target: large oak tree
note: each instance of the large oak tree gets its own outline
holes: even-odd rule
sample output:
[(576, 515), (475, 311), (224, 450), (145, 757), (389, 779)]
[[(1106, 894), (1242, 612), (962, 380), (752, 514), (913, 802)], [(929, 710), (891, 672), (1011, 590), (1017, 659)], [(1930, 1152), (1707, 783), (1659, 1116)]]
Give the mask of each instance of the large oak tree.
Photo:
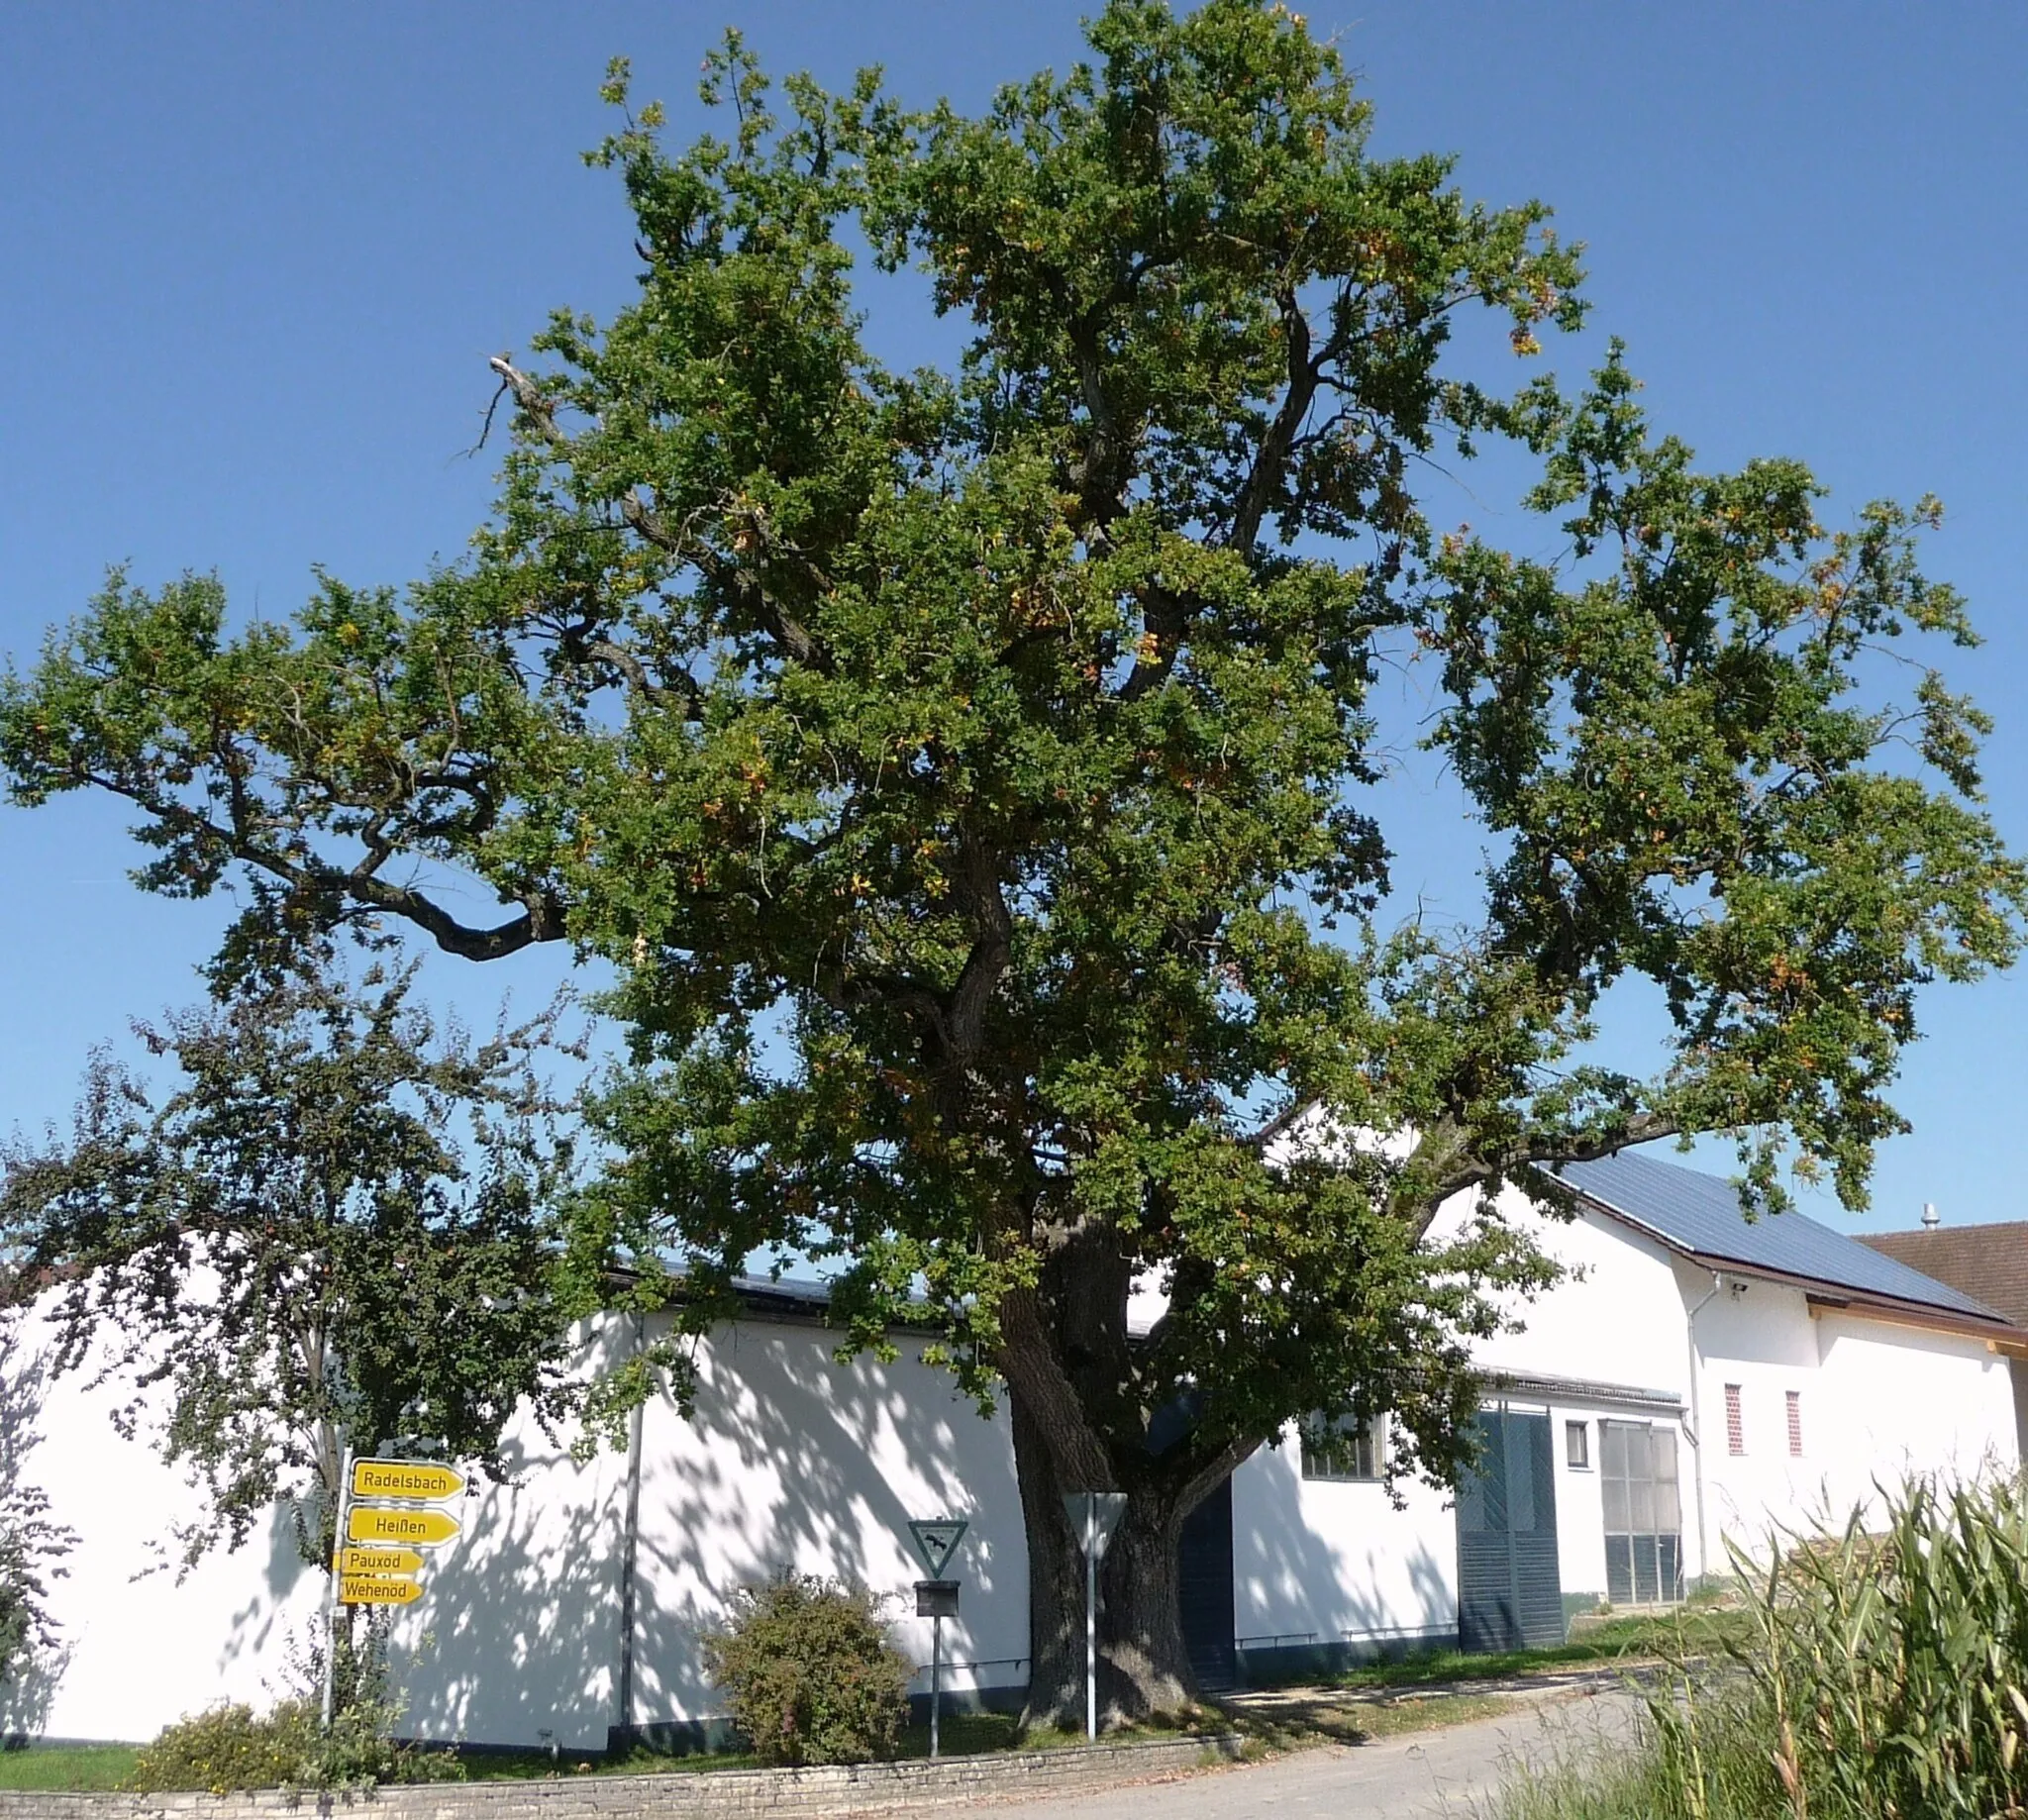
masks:
[[(1978, 714), (1902, 646), (1916, 632), (1972, 642), (1960, 601), (1915, 566), (1916, 513), (1879, 505), (1827, 530), (1811, 473), (1787, 459), (1713, 474), (1646, 427), (1617, 354), (1581, 398), (1470, 382), (1453, 329), (1480, 319), (1521, 358), (1580, 319), (1577, 265), (1539, 208), (1472, 205), (1441, 158), (1379, 159), (1339, 57), (1281, 6), (1215, 0), (1190, 16), (1118, 0), (1089, 26), (1093, 63), (1006, 88), (980, 116), (765, 81), (735, 39), (707, 66), (730, 136), (671, 152), (646, 108), (595, 155), (623, 178), (637, 221), (640, 296), (605, 325), (559, 314), (527, 359), (492, 362), (512, 440), (498, 508), (466, 559), (396, 596), (327, 581), (293, 625), (233, 628), (215, 582), (109, 590), (0, 696), (0, 754), (20, 802), (90, 786), (136, 804), (153, 889), (196, 893), (250, 871), (255, 924), (399, 918), (474, 960), (566, 939), (618, 965), (633, 1058), (601, 1108), (618, 1163), (583, 1214), (585, 1243), (687, 1271), (682, 1321), (709, 1321), (743, 1261), (765, 1246), (836, 1260), (848, 1342), (879, 1347), (904, 1306), (970, 1390), (1008, 1397), (1030, 1543), (1035, 1707), (1075, 1701), (1077, 1567), (1059, 1492), (1109, 1485), (1130, 1496), (1104, 1584), (1113, 1699), (1128, 1710), (1186, 1694), (1174, 1566), (1183, 1517), (1236, 1465), (1307, 1410), (1392, 1408), (1402, 1469), (1450, 1470), (1473, 1396), (1466, 1351), (1548, 1266), (1491, 1203), (1436, 1241), (1439, 1204), (1507, 1181), (1554, 1194), (1547, 1166), (1673, 1133), (1740, 1133), (1750, 1192), (1777, 1200), (1782, 1148), (1859, 1202), (1919, 987), (2012, 959), (2025, 885), (1977, 802)], [(1415, 661), (1439, 703), (1421, 743), (1454, 775), (1489, 853), (1479, 920), (1437, 930), (1390, 898), (1379, 666)], [(1431, 530), (1425, 478), (1494, 437), (1540, 453), (1548, 562)], [(952, 370), (895, 371), (868, 352), (852, 280), (868, 251), (969, 328)], [(1601, 995), (1644, 978), (1668, 1004), (1667, 1053), (1640, 1078), (1585, 1060)], [(506, 913), (472, 922), (437, 883), (452, 868), (483, 878)], [(1152, 1332), (1128, 1332), (1136, 1281), (1166, 1292)]]

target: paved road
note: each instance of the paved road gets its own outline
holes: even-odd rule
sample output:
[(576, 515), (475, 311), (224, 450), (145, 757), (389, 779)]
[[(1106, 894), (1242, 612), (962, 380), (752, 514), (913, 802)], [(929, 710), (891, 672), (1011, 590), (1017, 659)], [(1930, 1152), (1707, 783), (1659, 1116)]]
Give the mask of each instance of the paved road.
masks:
[(1635, 1708), (1631, 1697), (1614, 1693), (1520, 1710), (1498, 1718), (1352, 1747), (1328, 1747), (1300, 1752), (1260, 1765), (1213, 1771), (1178, 1780), (1020, 1804), (1008, 1812), (1024, 1820), (1406, 1820), (1416, 1816), (1469, 1816), (1520, 1759), (1540, 1764), (1626, 1734)]

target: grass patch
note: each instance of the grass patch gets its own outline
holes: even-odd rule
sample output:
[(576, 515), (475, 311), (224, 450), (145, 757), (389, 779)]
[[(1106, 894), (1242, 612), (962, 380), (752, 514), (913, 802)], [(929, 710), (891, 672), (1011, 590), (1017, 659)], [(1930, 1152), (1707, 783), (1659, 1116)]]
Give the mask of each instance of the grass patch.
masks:
[[(940, 1752), (947, 1757), (1002, 1752), (1025, 1752), (1084, 1747), (1089, 1742), (1081, 1728), (1021, 1727), (1014, 1715), (985, 1712), (943, 1715), (940, 1731)], [(1097, 1742), (1101, 1745), (1120, 1745), (1229, 1732), (1234, 1728), (1229, 1714), (1210, 1708), (1170, 1725), (1149, 1724), (1103, 1730)], [(912, 1724), (903, 1736), (902, 1758), (925, 1758), (929, 1752), (927, 1723)]]
[[(753, 1754), (734, 1752), (662, 1754), (644, 1747), (619, 1757), (593, 1756), (565, 1751), (555, 1757), (547, 1750), (475, 1752), (462, 1758), (465, 1778), (475, 1782), (606, 1774), (707, 1773), (760, 1768)], [(1021, 1728), (1015, 1715), (989, 1712), (944, 1713), (940, 1722), (940, 1756), (946, 1758), (1082, 1747), (1087, 1742), (1081, 1730), (1062, 1730), (1046, 1727)], [(1229, 1716), (1209, 1711), (1199, 1723), (1167, 1728), (1145, 1726), (1109, 1730), (1100, 1736), (1101, 1745), (1139, 1743), (1207, 1731), (1226, 1732), (1234, 1728)], [(901, 1738), (900, 1760), (927, 1759), (929, 1742), (927, 1722), (907, 1726)]]
[(124, 1745), (33, 1746), (0, 1751), (0, 1789), (48, 1791), (113, 1791), (134, 1772), (139, 1747)]
[(1348, 1696), (1330, 1692), (1267, 1706), (1252, 1706), (1232, 1712), (1233, 1727), (1248, 1740), (1250, 1757), (1264, 1751), (1299, 1750), (1326, 1743), (1359, 1746), (1388, 1738), (1491, 1719), (1519, 1709), (1520, 1702), (1503, 1694), (1473, 1691), (1408, 1692), (1402, 1694)]
[(1348, 1709), (1344, 1716), (1354, 1736), (1347, 1741), (1366, 1742), (1494, 1718), (1514, 1710), (1517, 1702), (1496, 1694), (1439, 1694), (1405, 1700), (1382, 1702), (1362, 1702)]
[(499, 1781), (561, 1778), (583, 1775), (696, 1773), (760, 1767), (752, 1754), (724, 1753), (677, 1755), (657, 1753), (643, 1748), (618, 1756), (590, 1755), (566, 1750), (554, 1757), (546, 1748), (523, 1751), (490, 1750), (459, 1755), (465, 1781)]
[(1746, 1646), (1755, 1635), (1755, 1620), (1750, 1610), (1715, 1604), (1693, 1604), (1671, 1613), (1610, 1618), (1586, 1629), (1562, 1646), (1487, 1655), (1441, 1651), (1357, 1668), (1332, 1678), (1329, 1684), (1354, 1689), (1381, 1689), (1509, 1677), (1563, 1668), (1721, 1655), (1729, 1645)]

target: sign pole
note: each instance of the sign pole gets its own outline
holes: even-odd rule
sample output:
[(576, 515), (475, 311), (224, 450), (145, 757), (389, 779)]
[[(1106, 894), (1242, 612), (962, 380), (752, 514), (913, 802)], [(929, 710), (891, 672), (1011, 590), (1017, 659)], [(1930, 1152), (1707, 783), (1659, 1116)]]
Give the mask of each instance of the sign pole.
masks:
[(929, 1729), (929, 1756), (933, 1761), (940, 1756), (942, 1622), (946, 1616), (959, 1616), (959, 1582), (943, 1577), (969, 1524), (966, 1519), (945, 1518), (941, 1519), (911, 1519), (908, 1526), (918, 1554), (932, 1576), (929, 1580), (916, 1582), (917, 1617), (929, 1616), (932, 1621), (931, 1696)]
[(1096, 1713), (1096, 1613), (1098, 1545), (1096, 1498), (1087, 1494), (1085, 1502), (1086, 1532), (1084, 1542), (1086, 1569), (1087, 1739), (1094, 1742), (1097, 1736)]
[(1074, 1537), (1080, 1541), (1085, 1557), (1086, 1723), (1087, 1739), (1097, 1740), (1097, 1668), (1096, 1620), (1098, 1597), (1098, 1561), (1108, 1547), (1114, 1528), (1127, 1508), (1128, 1494), (1115, 1491), (1080, 1490), (1063, 1493), (1064, 1506)]
[(328, 1734), (333, 1724), (335, 1697), (335, 1678), (340, 1581), (352, 1490), (353, 1450), (349, 1439), (343, 1450), (339, 1494), (334, 1516), (334, 1533), (326, 1604), (327, 1642), (321, 1704), (321, 1730)]

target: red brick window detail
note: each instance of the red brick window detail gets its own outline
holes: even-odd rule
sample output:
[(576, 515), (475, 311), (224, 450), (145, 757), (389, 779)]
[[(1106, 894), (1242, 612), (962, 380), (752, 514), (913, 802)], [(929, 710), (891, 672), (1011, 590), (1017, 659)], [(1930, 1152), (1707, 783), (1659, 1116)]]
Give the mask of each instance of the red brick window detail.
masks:
[(1745, 1455), (1741, 1385), (1734, 1383), (1724, 1385), (1728, 1453), (1735, 1456)]
[(1804, 1451), (1802, 1429), (1800, 1392), (1791, 1390), (1786, 1393), (1786, 1410), (1788, 1450), (1791, 1457), (1801, 1457)]

